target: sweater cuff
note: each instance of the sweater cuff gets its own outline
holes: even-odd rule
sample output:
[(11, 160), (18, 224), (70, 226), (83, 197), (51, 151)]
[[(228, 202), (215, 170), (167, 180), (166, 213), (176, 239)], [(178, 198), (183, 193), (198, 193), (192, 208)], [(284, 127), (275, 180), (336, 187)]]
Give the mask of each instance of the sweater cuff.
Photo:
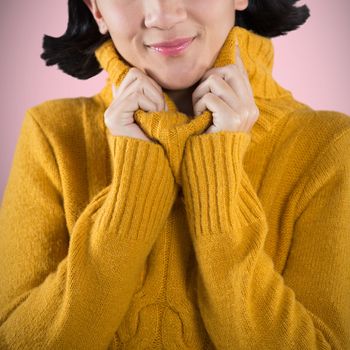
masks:
[(196, 136), (190, 137), (186, 144), (182, 167), (182, 172), (184, 199), (189, 224), (192, 235), (196, 238), (203, 236), (209, 236), (226, 232), (232, 232), (232, 228), (237, 227), (238, 213), (242, 211), (238, 209), (238, 193), (244, 171), (243, 166), (243, 159), (251, 140), (251, 134), (240, 132), (234, 132), (222, 131), (211, 134), (203, 134)]
[(147, 242), (155, 238), (154, 236), (160, 231), (170, 211), (177, 194), (177, 187), (164, 151), (161, 145), (148, 141), (125, 136), (114, 136), (112, 140), (113, 154), (113, 176), (108, 195), (103, 205), (104, 207), (103, 213), (97, 223), (101, 229), (111, 228), (113, 232), (109, 233), (121, 240), (141, 240)]

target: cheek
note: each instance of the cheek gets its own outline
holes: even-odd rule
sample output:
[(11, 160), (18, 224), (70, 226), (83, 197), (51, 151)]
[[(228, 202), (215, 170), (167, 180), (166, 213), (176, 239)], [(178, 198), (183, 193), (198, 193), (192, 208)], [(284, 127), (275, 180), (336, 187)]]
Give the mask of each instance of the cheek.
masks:
[(126, 10), (125, 8), (119, 10), (114, 8), (113, 15), (109, 14), (109, 31), (116, 48), (121, 57), (130, 65), (139, 67), (138, 56), (140, 45), (144, 45), (140, 41), (142, 29), (140, 26), (142, 19), (142, 15), (136, 10), (134, 11), (130, 5)]
[(136, 22), (133, 17), (129, 20), (128, 21), (127, 17), (118, 16), (114, 17), (110, 23), (109, 28), (110, 32), (114, 33), (118, 33), (118, 35), (129, 36), (130, 34), (128, 33), (133, 33), (137, 32), (137, 29)]
[(225, 19), (233, 21), (232, 20), (234, 17), (234, 0), (225, 0), (221, 1), (215, 0), (189, 0), (189, 4), (188, 7), (193, 14), (195, 14), (197, 20), (200, 24), (205, 25), (205, 24), (209, 25), (213, 24), (218, 25), (218, 21), (222, 23), (225, 22)]
[(125, 13), (122, 14), (120, 13), (113, 16), (114, 17), (110, 16), (109, 23), (109, 31), (112, 38), (115, 43), (117, 48), (124, 48), (130, 47), (130, 45), (140, 34), (141, 29), (140, 26), (140, 21), (135, 13), (131, 14)]
[[(129, 36), (134, 33), (140, 30), (140, 24), (142, 20), (142, 7), (136, 2), (129, 0), (117, 0), (114, 4), (105, 11), (104, 16), (110, 30), (110, 32), (119, 33), (118, 35)], [(125, 2), (125, 4), (122, 3)]]

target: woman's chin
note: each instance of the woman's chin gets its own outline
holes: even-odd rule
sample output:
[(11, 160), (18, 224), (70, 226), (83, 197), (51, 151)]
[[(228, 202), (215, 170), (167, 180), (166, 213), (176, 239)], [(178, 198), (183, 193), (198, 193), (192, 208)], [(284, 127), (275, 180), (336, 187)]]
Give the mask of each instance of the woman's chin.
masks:
[(183, 78), (183, 75), (180, 80), (180, 74), (179, 76), (178, 72), (174, 74), (168, 74), (165, 76), (161, 74), (154, 74), (154, 72), (149, 71), (151, 70), (146, 69), (146, 74), (154, 80), (162, 89), (169, 90), (182, 90), (187, 89), (194, 85), (199, 79), (200, 81), (200, 77), (187, 77)]
[(182, 81), (169, 80), (167, 81), (157, 81), (158, 84), (165, 90), (183, 90), (188, 89), (194, 85), (199, 80), (193, 80), (184, 82)]

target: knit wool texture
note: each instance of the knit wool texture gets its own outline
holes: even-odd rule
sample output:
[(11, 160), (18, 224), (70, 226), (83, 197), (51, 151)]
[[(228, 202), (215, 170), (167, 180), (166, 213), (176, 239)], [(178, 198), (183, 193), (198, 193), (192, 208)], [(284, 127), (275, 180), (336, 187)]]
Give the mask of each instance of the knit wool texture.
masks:
[(102, 349), (291, 349), (350, 349), (350, 118), (336, 111), (317, 111), (295, 99), (291, 92), (280, 86), (273, 78), (273, 46), (271, 40), (235, 25), (230, 32), (215, 61), (214, 68), (235, 63), (235, 43), (237, 39), (260, 115), (250, 133), (226, 131), (210, 134), (202, 134), (212, 123), (212, 113), (207, 110), (195, 118), (181, 113), (168, 95), (164, 94), (169, 110), (158, 112), (135, 111), (135, 120), (153, 142), (122, 136), (113, 136), (104, 123), (104, 113), (112, 101), (111, 83), (119, 86), (131, 67), (118, 54), (111, 39), (96, 49), (96, 57), (108, 76), (105, 87), (95, 96), (50, 100), (28, 109), (25, 115), (0, 213), (0, 349)]

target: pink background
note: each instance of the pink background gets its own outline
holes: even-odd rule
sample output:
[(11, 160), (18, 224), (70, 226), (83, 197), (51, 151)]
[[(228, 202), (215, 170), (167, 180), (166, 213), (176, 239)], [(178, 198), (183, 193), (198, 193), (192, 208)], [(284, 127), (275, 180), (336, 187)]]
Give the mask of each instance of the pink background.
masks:
[[(67, 21), (67, 1), (46, 1), (42, 0), (30, 1), (11, 0), (1, 9), (0, 20), (0, 37), (2, 49), (0, 70), (2, 81), (0, 100), (2, 108), (0, 123), (0, 201), (2, 198), (24, 114), (27, 109), (46, 100), (67, 97), (90, 96), (96, 93), (103, 87), (106, 77), (105, 71), (95, 77), (85, 81), (69, 77), (55, 67), (46, 67), (44, 61), (40, 58), (43, 35), (60, 36), (65, 32)], [(349, 91), (350, 71), (348, 67), (350, 61), (349, 48), (350, 27), (348, 16), (350, 12), (350, 0), (325, 1), (315, 0), (298, 2), (298, 6), (306, 3), (311, 11), (311, 16), (302, 27), (286, 36), (273, 39), (275, 55), (274, 77), (281, 85), (292, 92), (297, 99), (316, 109), (339, 111), (350, 115), (350, 98)]]

